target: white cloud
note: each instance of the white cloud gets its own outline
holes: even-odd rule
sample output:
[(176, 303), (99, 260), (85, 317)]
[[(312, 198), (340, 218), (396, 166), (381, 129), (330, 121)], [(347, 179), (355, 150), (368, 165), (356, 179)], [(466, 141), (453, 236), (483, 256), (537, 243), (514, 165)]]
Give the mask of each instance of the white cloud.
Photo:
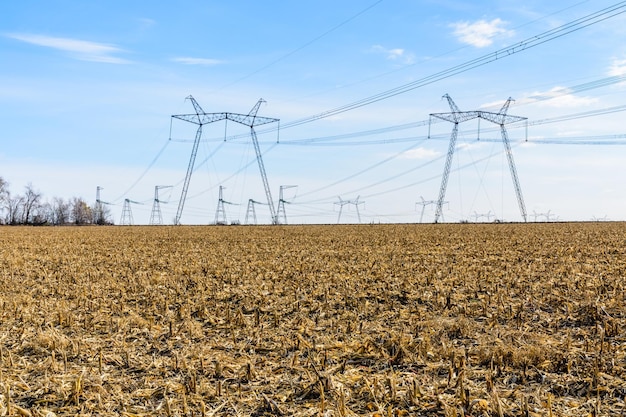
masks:
[(454, 23), (450, 25), (454, 30), (453, 34), (463, 43), (471, 45), (480, 48), (490, 46), (493, 42), (493, 38), (497, 36), (512, 36), (514, 31), (505, 29), (503, 26), (507, 23), (498, 18), (489, 21), (481, 20), (471, 23), (466, 21)]
[(487, 142), (478, 140), (473, 140), (470, 142), (459, 142), (456, 147), (457, 150), (461, 151), (465, 150), (469, 150), (480, 149), (487, 145)]
[(626, 75), (626, 59), (614, 59), (609, 68), (608, 74), (611, 76), (621, 76)]
[(87, 61), (109, 63), (119, 64), (128, 63), (127, 60), (120, 58), (114, 55), (125, 51), (113, 45), (76, 39), (55, 37), (31, 34), (8, 34), (7, 36), (13, 39), (39, 46), (47, 47), (58, 50), (70, 53), (76, 59)]
[(412, 149), (402, 153), (401, 158), (406, 159), (431, 159), (440, 155), (441, 154), (437, 151), (430, 149), (419, 147), (421, 148)]
[(533, 92), (528, 96), (520, 100), (520, 103), (528, 104), (529, 103), (536, 103), (548, 107), (569, 107), (567, 108), (590, 105), (598, 102), (598, 98), (585, 97), (577, 96), (571, 93), (571, 89), (564, 87), (557, 86), (545, 92)]
[(180, 63), (187, 65), (194, 65), (213, 66), (218, 65), (223, 63), (223, 61), (215, 59), (204, 58), (184, 57), (179, 57), (171, 59), (172, 61)]
[(414, 55), (410, 53), (407, 53), (404, 49), (400, 48), (393, 48), (389, 49), (384, 47), (380, 45), (375, 45), (371, 47), (371, 52), (382, 54), (386, 56), (386, 59), (394, 61), (399, 61), (405, 64), (412, 64), (415, 59)]

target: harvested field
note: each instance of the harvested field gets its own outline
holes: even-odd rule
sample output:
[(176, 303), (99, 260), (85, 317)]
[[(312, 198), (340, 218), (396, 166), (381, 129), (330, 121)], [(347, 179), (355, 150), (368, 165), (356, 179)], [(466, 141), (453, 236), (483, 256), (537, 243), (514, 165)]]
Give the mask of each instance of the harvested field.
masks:
[(626, 414), (626, 223), (569, 223), (561, 224), (366, 225), (356, 226), (0, 228), (0, 415), (44, 416), (65, 415), (270, 416), (397, 416), (420, 415), (455, 416), (610, 416)]

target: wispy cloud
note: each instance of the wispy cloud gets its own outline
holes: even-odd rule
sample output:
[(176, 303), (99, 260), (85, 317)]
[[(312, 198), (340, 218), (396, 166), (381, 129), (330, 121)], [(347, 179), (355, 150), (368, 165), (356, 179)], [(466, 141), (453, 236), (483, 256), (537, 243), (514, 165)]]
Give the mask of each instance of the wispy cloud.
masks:
[(69, 38), (55, 37), (32, 34), (18, 34), (14, 33), (6, 35), (10, 38), (31, 44), (50, 48), (66, 52), (72, 57), (76, 59), (87, 61), (118, 64), (128, 63), (128, 61), (115, 55), (126, 51), (114, 45)]
[(493, 39), (497, 36), (504, 36), (509, 37), (513, 35), (514, 31), (505, 29), (504, 26), (508, 23), (498, 18), (489, 21), (481, 20), (471, 23), (466, 21), (454, 23), (450, 25), (454, 30), (453, 34), (463, 43), (480, 48), (489, 46), (493, 43)]
[(402, 153), (401, 158), (406, 159), (431, 159), (436, 157), (440, 155), (438, 151), (431, 149), (424, 148), (420, 147), (420, 148), (413, 149), (406, 151)]
[(571, 89), (564, 87), (557, 86), (547, 91), (541, 92), (534, 92), (519, 100), (519, 102), (524, 104), (531, 103), (536, 103), (548, 107), (565, 107), (569, 108), (593, 104), (598, 102), (597, 98), (578, 96), (572, 93)]
[(608, 73), (611, 76), (621, 76), (626, 75), (626, 59), (614, 59), (609, 68)]
[(204, 58), (184, 57), (179, 57), (171, 59), (172, 61), (183, 64), (188, 65), (195, 65), (212, 66), (219, 65), (224, 63), (224, 61), (215, 59)]
[(400, 62), (404, 64), (412, 64), (415, 59), (414, 55), (401, 48), (386, 48), (380, 45), (375, 45), (370, 48), (372, 52), (385, 55), (388, 60)]

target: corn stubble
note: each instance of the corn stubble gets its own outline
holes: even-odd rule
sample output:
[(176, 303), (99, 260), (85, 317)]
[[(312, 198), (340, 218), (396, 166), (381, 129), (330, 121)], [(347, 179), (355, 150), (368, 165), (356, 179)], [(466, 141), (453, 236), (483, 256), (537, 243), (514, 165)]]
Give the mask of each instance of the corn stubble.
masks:
[(624, 415), (626, 388), (626, 224), (598, 224), (306, 226), (268, 227), (182, 227), (2, 228), (0, 238), (0, 415), (45, 416), (65, 415), (270, 416), (576, 416)]

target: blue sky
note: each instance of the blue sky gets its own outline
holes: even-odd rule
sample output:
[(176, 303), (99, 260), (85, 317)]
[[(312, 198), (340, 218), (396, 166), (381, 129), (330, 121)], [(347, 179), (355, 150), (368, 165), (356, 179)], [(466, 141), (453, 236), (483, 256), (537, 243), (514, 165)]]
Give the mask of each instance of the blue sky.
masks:
[[(162, 192), (164, 219), (173, 222), (197, 126), (171, 119), (171, 115), (194, 112), (187, 96), (192, 95), (206, 112), (248, 113), (260, 98), (265, 99), (258, 116), (280, 118), (281, 129), (258, 127), (257, 132), (274, 201), (278, 203), (280, 185), (297, 185), (283, 191), (288, 223), (318, 223), (361, 222), (432, 222), (435, 205), (419, 203), (437, 200), (452, 124), (443, 122), (426, 125), (430, 113), (451, 111), (442, 95), (449, 94), (461, 110), (498, 111), (508, 97), (515, 99), (508, 113), (528, 118), (528, 130), (518, 124), (507, 127), (529, 220), (626, 219), (624, 101), (626, 66), (626, 2), (598, 1), (422, 1), (414, 0), (250, 2), (183, 1), (174, 3), (138, 1), (37, 1), (5, 2), (0, 8), (0, 119), (1, 126), (0, 174), (17, 194), (30, 182), (48, 198), (80, 196), (94, 202), (97, 185), (103, 187), (102, 199), (109, 202), (114, 221), (120, 223), (124, 198), (144, 203), (131, 206), (135, 224), (149, 221), (155, 185), (173, 185)], [(266, 201), (248, 129), (224, 122), (205, 125), (181, 224), (208, 224), (215, 220), (220, 184), (223, 188), (227, 221), (244, 221), (248, 200)], [(461, 123), (442, 215), (445, 221), (500, 219), (517, 222), (521, 219), (499, 130), (485, 120)], [(613, 16), (524, 50), (520, 43), (610, 7), (615, 6)], [(519, 48), (489, 63), (420, 85), (421, 81), (517, 44)], [(406, 86), (417, 86), (351, 110), (317, 118), (326, 112)], [(259, 224), (271, 221), (267, 205), (256, 205)]]

